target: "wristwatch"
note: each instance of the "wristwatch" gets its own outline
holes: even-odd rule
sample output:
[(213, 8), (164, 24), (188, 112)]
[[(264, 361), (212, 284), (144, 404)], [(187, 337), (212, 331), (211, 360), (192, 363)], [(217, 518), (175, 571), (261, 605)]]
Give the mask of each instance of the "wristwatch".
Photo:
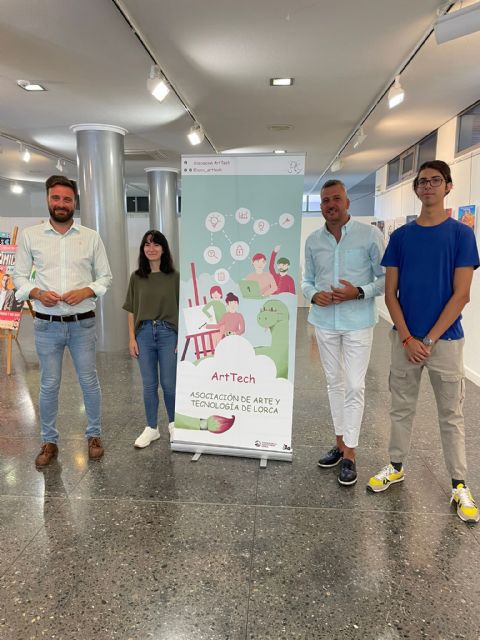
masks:
[(424, 345), (428, 347), (432, 347), (436, 341), (432, 340), (428, 335), (424, 337), (422, 341)]
[(358, 292), (357, 297), (356, 299), (361, 300), (365, 299), (365, 295), (364, 291), (361, 287), (357, 287)]

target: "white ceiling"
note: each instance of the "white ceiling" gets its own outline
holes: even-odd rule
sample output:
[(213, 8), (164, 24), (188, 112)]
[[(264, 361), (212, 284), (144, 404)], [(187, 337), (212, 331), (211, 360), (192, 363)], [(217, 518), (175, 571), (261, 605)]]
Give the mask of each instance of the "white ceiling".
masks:
[[(433, 22), (444, 0), (242, 0), (3, 0), (0, 21), (0, 129), (15, 140), (1, 138), (0, 177), (39, 182), (55, 171), (58, 156), (69, 160), (67, 174), (75, 175), (75, 137), (69, 129), (71, 124), (90, 122), (113, 124), (127, 128), (126, 149), (152, 154), (154, 159), (126, 161), (126, 173), (129, 184), (146, 185), (145, 166), (178, 166), (181, 153), (213, 153), (208, 141), (193, 149), (185, 138), (193, 119), (172, 92), (161, 105), (145, 90), (151, 59), (116, 5), (132, 19), (175, 89), (205, 130), (216, 151), (263, 152), (279, 148), (307, 153), (306, 191), (317, 188), (320, 177)], [(480, 33), (438, 46), (432, 36), (401, 76), (406, 95), (404, 104), (389, 112), (383, 99), (365, 124), (366, 141), (355, 153), (349, 144), (344, 153), (344, 169), (337, 174), (351, 187), (414, 142), (480, 98)], [(53, 154), (49, 157), (35, 152), (30, 163), (20, 162), (17, 140), (25, 141)], [(26, 93), (16, 85), (18, 78), (43, 83), (49, 91), (37, 94)], [(287, 88), (269, 87), (270, 76), (294, 76), (296, 84)], [(277, 133), (267, 127), (274, 124), (290, 124), (293, 129)]]

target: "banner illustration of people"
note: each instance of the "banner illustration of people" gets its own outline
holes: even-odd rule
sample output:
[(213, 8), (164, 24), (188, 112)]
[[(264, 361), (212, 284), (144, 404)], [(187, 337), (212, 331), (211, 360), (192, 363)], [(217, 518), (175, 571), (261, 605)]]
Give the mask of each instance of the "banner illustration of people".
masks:
[(182, 158), (182, 231), (180, 240), (181, 274), (176, 412), (172, 446), (173, 450), (194, 451), (283, 459), (292, 459), (291, 441), (297, 299), (295, 284), (298, 275), (304, 166), (304, 155), (281, 155), (240, 156), (186, 156)]

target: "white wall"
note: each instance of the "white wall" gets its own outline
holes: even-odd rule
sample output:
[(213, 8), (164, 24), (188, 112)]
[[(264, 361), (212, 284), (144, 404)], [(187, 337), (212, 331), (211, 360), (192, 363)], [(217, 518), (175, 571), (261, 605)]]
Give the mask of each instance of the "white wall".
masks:
[[(473, 204), (477, 206), (477, 246), (480, 232), (480, 225), (478, 221), (480, 214), (480, 149), (455, 157), (456, 133), (457, 118), (453, 118), (438, 130), (436, 157), (450, 163), (454, 187), (445, 200), (445, 207), (453, 209), (453, 217), (458, 217), (458, 206)], [(385, 220), (420, 212), (420, 203), (413, 193), (412, 179), (386, 190), (386, 166), (377, 172), (375, 206), (375, 217)], [(473, 281), (470, 302), (465, 309), (463, 315), (463, 324), (466, 340), (464, 358), (467, 377), (480, 386), (480, 331), (478, 331), (478, 318), (480, 314), (480, 273), (475, 273)], [(382, 316), (389, 320), (388, 312), (383, 301), (379, 301), (379, 309)]]

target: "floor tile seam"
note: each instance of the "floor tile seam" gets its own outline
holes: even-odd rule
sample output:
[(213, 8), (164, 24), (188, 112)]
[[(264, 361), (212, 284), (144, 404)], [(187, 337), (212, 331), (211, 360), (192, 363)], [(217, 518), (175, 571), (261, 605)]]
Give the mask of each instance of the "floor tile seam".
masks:
[(437, 485), (445, 496), (449, 498), (451, 498), (451, 492), (447, 492), (443, 487), (435, 472), (431, 466), (426, 459), (422, 456), (422, 460), (424, 464), (428, 470), (434, 478)]
[[(67, 497), (75, 501), (84, 502), (88, 501), (95, 502), (106, 502), (132, 504), (132, 503), (149, 504), (161, 504), (184, 505), (212, 506), (219, 507), (245, 507), (253, 508), (257, 507), (254, 503), (214, 502), (186, 501), (187, 500), (158, 500), (138, 498), (124, 498), (116, 497), (112, 498), (106, 497), (92, 497), (74, 496), (70, 494)], [(32, 498), (36, 496), (23, 496)], [(10, 497), (7, 493), (4, 497)]]
[[(0, 573), (0, 580), (10, 572), (14, 568), (17, 561), (34, 542), (37, 537), (39, 536), (42, 529), (42, 525), (40, 524), (33, 535), (25, 544), (21, 550), (14, 558), (8, 566), (6, 570)], [(60, 505), (58, 505), (52, 513), (52, 518), (59, 511)], [(65, 501), (66, 498), (57, 498), (60, 503), (61, 500)], [(0, 496), (1, 498), (6, 496)], [(19, 497), (25, 497), (24, 495)]]
[(312, 511), (342, 511), (351, 513), (374, 514), (397, 514), (419, 516), (434, 516), (448, 518), (453, 518), (458, 517), (453, 513), (442, 513), (431, 511), (393, 510), (375, 509), (368, 509), (355, 507), (349, 508), (343, 506), (341, 507), (320, 507), (296, 505), (275, 505), (257, 504), (257, 508), (270, 509), (289, 509), (298, 510), (302, 509)]

